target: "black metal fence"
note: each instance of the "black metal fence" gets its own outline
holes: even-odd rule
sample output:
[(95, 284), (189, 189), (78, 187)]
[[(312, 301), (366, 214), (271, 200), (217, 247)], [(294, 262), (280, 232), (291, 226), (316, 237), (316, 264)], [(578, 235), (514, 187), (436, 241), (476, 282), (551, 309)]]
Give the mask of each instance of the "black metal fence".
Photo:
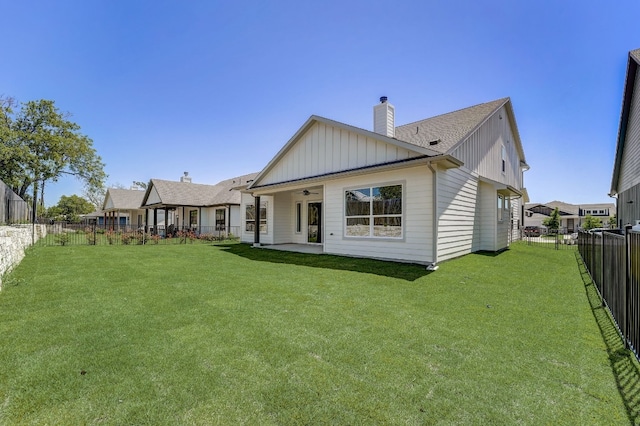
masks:
[(525, 244), (539, 246), (557, 250), (566, 249), (575, 250), (578, 245), (578, 233), (570, 233), (560, 230), (556, 232), (552, 232), (544, 230), (543, 232), (533, 232), (530, 230), (523, 227), (519, 232), (521, 241)]
[(579, 252), (584, 264), (592, 279), (604, 306), (608, 308), (618, 328), (626, 347), (631, 349), (639, 359), (640, 357), (640, 232), (634, 232), (629, 227), (626, 231), (579, 232), (578, 242)]
[(47, 225), (47, 236), (39, 240), (38, 244), (47, 246), (56, 245), (60, 246), (69, 245), (129, 245), (209, 243), (218, 241), (237, 240), (240, 234), (240, 226), (227, 227), (223, 229), (213, 226), (187, 227), (182, 228), (171, 225), (166, 228), (162, 226), (151, 228), (126, 225), (122, 225), (115, 228), (98, 225), (71, 224), (65, 223), (55, 223)]

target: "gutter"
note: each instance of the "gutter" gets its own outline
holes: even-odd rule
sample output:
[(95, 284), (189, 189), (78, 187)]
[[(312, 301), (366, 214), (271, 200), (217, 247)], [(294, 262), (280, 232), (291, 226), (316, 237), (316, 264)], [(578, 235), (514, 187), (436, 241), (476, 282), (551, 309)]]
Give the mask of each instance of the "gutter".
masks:
[(437, 262), (438, 234), (438, 208), (437, 203), (438, 199), (437, 194), (437, 170), (432, 166), (434, 165), (430, 162), (426, 165), (432, 172), (433, 176), (432, 183), (432, 193), (433, 215), (433, 248), (432, 246), (433, 254), (433, 259), (432, 263), (428, 265), (426, 269), (429, 271), (435, 271), (438, 269)]

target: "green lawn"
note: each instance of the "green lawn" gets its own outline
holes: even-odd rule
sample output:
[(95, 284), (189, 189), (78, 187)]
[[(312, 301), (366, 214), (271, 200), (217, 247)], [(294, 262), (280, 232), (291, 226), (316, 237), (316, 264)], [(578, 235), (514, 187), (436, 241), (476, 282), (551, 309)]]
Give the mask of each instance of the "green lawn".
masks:
[(471, 255), (441, 264), (437, 273), (427, 273), (423, 267), (341, 257), (294, 254), (252, 248), (243, 244), (217, 245), (179, 245), (35, 247), (7, 278), (0, 296), (0, 424), (531, 424), (627, 424), (637, 422), (638, 368), (632, 356), (621, 348), (609, 319), (594, 297), (593, 287), (584, 282), (574, 251), (556, 251), (541, 247), (516, 246), (498, 255)]

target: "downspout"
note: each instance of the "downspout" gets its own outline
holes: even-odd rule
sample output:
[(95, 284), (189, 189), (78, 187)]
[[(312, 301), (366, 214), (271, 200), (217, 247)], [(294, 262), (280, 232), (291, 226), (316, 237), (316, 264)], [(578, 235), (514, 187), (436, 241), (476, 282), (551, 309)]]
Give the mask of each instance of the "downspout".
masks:
[(433, 259), (432, 263), (427, 266), (427, 270), (432, 271), (436, 271), (438, 268), (437, 264), (438, 234), (438, 226), (437, 185), (437, 170), (433, 166), (430, 161), (427, 165), (432, 172), (433, 177), (432, 182), (432, 194), (433, 216), (433, 222), (432, 226), (433, 230)]

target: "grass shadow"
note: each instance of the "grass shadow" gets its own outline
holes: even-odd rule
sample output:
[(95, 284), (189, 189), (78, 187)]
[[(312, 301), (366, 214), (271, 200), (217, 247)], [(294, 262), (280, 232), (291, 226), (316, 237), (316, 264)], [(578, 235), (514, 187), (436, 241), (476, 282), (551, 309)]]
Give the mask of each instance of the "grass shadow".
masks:
[(577, 263), (585, 288), (586, 295), (589, 302), (595, 319), (607, 348), (607, 352), (613, 373), (630, 421), (632, 425), (640, 424), (640, 372), (638, 361), (632, 351), (625, 348), (624, 343), (616, 325), (608, 310), (603, 304), (595, 285), (583, 262), (579, 252), (576, 252)]
[(216, 247), (223, 248), (226, 252), (252, 260), (265, 262), (289, 264), (318, 268), (340, 270), (367, 273), (410, 281), (414, 281), (431, 273), (433, 271), (427, 271), (425, 266), (421, 265), (388, 261), (323, 254), (310, 254), (254, 248), (250, 245), (233, 243), (235, 244), (217, 244)]

